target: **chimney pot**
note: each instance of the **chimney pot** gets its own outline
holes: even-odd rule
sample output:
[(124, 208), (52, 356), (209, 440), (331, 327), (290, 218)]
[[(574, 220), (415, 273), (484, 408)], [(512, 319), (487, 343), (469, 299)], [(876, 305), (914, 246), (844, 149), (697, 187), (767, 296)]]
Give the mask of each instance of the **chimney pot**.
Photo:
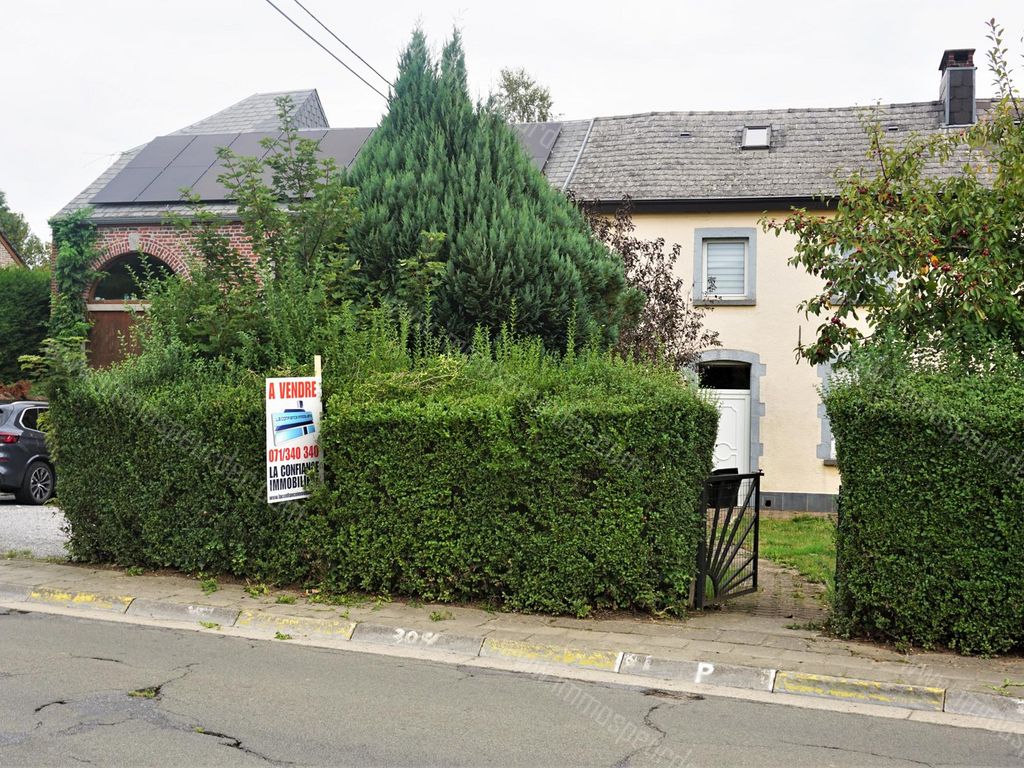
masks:
[(939, 67), (939, 71), (944, 71), (949, 67), (974, 67), (973, 56), (976, 49), (948, 49), (944, 51)]

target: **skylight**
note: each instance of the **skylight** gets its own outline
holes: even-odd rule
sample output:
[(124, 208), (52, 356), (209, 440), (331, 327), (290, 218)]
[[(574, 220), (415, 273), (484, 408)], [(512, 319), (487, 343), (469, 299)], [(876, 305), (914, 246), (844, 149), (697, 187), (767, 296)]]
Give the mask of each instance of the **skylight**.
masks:
[(765, 149), (770, 147), (771, 130), (771, 126), (745, 126), (743, 130), (742, 144), (742, 148), (747, 149)]

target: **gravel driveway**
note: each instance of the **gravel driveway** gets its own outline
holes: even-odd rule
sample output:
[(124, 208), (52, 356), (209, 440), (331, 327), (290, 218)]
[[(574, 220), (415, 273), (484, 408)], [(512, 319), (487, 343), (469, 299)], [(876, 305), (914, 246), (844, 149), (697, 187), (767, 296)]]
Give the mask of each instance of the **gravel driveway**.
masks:
[(29, 506), (17, 504), (12, 496), (0, 495), (0, 557), (11, 551), (22, 553), (27, 549), (34, 557), (66, 557), (64, 546), (66, 538), (60, 527), (64, 524), (64, 518), (59, 509), (53, 506)]

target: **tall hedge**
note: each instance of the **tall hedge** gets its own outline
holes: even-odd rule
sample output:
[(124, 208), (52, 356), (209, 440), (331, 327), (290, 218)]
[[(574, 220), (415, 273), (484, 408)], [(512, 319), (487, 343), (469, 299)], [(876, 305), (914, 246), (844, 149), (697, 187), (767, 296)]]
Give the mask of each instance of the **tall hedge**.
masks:
[(998, 653), (1024, 646), (1024, 380), (1020, 365), (967, 375), (941, 370), (891, 369), (883, 375), (863, 374), (834, 382), (824, 399), (835, 437), (842, 481), (837, 539), (836, 627), (846, 632), (925, 646), (944, 645), (965, 653)]
[(51, 406), (51, 435), (62, 486), (62, 508), (71, 527), (71, 555), (83, 560), (215, 572), (281, 583), (295, 582), (443, 600), (487, 599), (511, 608), (584, 613), (595, 607), (681, 608), (687, 597), (701, 521), (696, 507), (702, 481), (710, 467), (717, 412), (672, 372), (589, 354), (561, 361), (526, 343), (516, 354), (436, 355), (411, 363), (402, 348), (387, 355), (369, 350), (342, 361), (326, 356), (328, 400), (321, 440), (328, 477), (313, 499), (270, 506), (264, 502), (264, 419), (261, 380), (252, 374), (174, 356), (173, 350), (145, 354), (71, 384)]
[(323, 437), (328, 471), (317, 538), (328, 542), (332, 569), (323, 576), (335, 588), (393, 592), (440, 600), (493, 599), (513, 608), (583, 614), (596, 607), (679, 609), (687, 600), (702, 519), (696, 509), (703, 480), (709, 472), (717, 412), (670, 373), (593, 357), (562, 372), (519, 369), (483, 379), (471, 363), (455, 373), (446, 367), (428, 368), (412, 383), (404, 373), (376, 376), (359, 389), (331, 397)]
[(18, 358), (23, 355), (34, 355), (39, 353), (41, 343), (47, 332), (50, 310), (50, 273), (43, 270), (31, 270), (20, 267), (0, 268), (0, 383), (14, 381), (23, 378)]

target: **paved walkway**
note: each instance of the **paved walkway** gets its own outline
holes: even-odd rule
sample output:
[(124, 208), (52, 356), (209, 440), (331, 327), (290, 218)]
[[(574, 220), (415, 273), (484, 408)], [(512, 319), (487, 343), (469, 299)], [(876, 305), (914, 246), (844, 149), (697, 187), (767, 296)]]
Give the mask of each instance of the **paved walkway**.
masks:
[[(3, 587), (22, 586), (44, 591), (43, 600), (58, 599), (77, 606), (68, 594), (129, 595), (136, 600), (206, 606), (254, 617), (257, 623), (297, 617), (340, 625), (347, 622), (403, 628), (421, 635), (434, 634), (536, 643), (567, 648), (655, 655), (666, 660), (701, 661), (913, 685), (1024, 696), (1024, 685), (1003, 685), (1007, 681), (1024, 684), (1024, 659), (1017, 657), (986, 659), (939, 652), (902, 653), (876, 644), (838, 640), (813, 630), (793, 628), (808, 616), (821, 617), (810, 598), (783, 600), (773, 595), (751, 601), (751, 611), (741, 603), (693, 614), (682, 620), (619, 612), (586, 619), (493, 612), (478, 608), (371, 599), (348, 606), (323, 605), (296, 591), (276, 590), (254, 597), (242, 584), (222, 583), (214, 594), (204, 595), (197, 580), (180, 575), (156, 574), (129, 576), (120, 570), (59, 564), (29, 559), (0, 559), (0, 601)], [(794, 585), (795, 577), (770, 566), (767, 583)], [(779, 608), (784, 605), (797, 606), (796, 611)], [(126, 605), (114, 606), (124, 613)]]

